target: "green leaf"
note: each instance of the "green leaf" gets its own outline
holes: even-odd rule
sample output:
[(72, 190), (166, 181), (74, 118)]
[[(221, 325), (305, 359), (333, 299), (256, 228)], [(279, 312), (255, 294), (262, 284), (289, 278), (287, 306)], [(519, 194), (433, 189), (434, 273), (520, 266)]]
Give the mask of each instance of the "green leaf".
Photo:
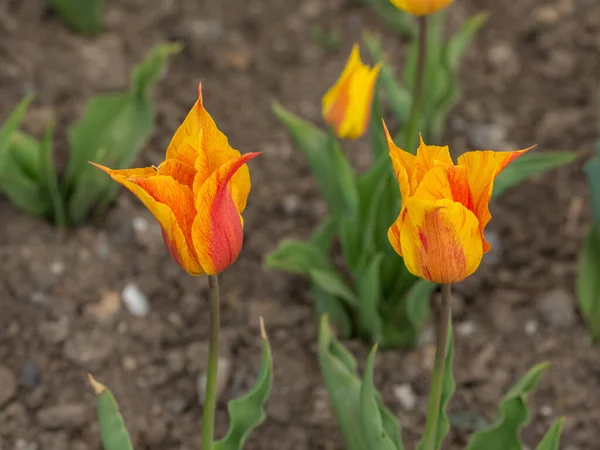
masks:
[(115, 399), (112, 393), (103, 385), (98, 382), (90, 375), (88, 375), (97, 397), (97, 410), (100, 432), (104, 450), (133, 450), (133, 446), (127, 430)]
[(600, 338), (600, 277), (597, 276), (600, 272), (600, 236), (597, 228), (592, 228), (580, 248), (578, 259), (578, 267), (576, 279), (576, 288), (579, 307), (593, 341), (595, 344)]
[(229, 428), (224, 438), (214, 443), (214, 450), (241, 450), (250, 432), (263, 422), (266, 416), (264, 406), (268, 398), (271, 389), (272, 381), (272, 361), (271, 350), (266, 332), (261, 319), (262, 356), (260, 368), (258, 376), (254, 386), (246, 395), (238, 399), (231, 400), (228, 404), (229, 420)]
[(360, 305), (360, 310), (357, 316), (358, 327), (361, 337), (372, 342), (376, 342), (382, 340), (383, 336), (382, 331), (382, 320), (379, 309), (382, 301), (381, 282), (380, 277), (381, 265), (384, 254), (380, 252), (365, 260), (362, 269), (357, 272), (356, 277), (357, 293)]
[(375, 11), (385, 24), (401, 36), (412, 37), (415, 35), (415, 25), (411, 15), (395, 7), (387, 0), (363, 0), (363, 2), (369, 6)]
[[(430, 439), (435, 443), (434, 450), (440, 450), (444, 438), (450, 430), (450, 422), (446, 410), (449, 402), (455, 391), (455, 382), (453, 376), (453, 341), (452, 320), (449, 316), (448, 336), (447, 339), (446, 355), (443, 368), (442, 390), (439, 405), (436, 405), (438, 412), (438, 420), (436, 429), (432, 430), (433, 434)], [(417, 449), (420, 450), (426, 450), (426, 437), (424, 436)], [(435, 371), (431, 378), (435, 380)], [(430, 417), (428, 416), (427, 420), (429, 424)], [(431, 408), (429, 411), (431, 415)]]
[(460, 64), (462, 57), (471, 41), (487, 20), (490, 14), (486, 13), (478, 13), (466, 20), (459, 30), (451, 36), (446, 44), (444, 58), (445, 62), (454, 75), (457, 75), (460, 68)]
[(18, 130), (12, 134), (9, 143), (9, 148), (7, 157), (12, 158), (15, 164), (19, 169), (22, 174), (32, 180), (40, 181), (41, 175), (41, 164), (39, 150), (40, 142), (28, 135)]
[(39, 146), (39, 156), (41, 175), (40, 184), (40, 188), (43, 189), (49, 198), (52, 205), (54, 223), (60, 228), (64, 228), (67, 224), (67, 220), (64, 203), (60, 191), (57, 178), (53, 155), (53, 127), (51, 124), (46, 130), (43, 138)]
[(521, 156), (510, 163), (496, 178), (494, 182), (493, 193), (493, 197), (497, 197), (507, 190), (517, 185), (531, 177), (571, 162), (575, 160), (577, 156), (574, 152), (561, 151), (563, 152), (533, 153), (528, 153)]
[(368, 445), (368, 450), (403, 450), (404, 448), (401, 438), (401, 427), (393, 413), (384, 405), (379, 394), (374, 385), (374, 361), (378, 345), (374, 345), (368, 357), (365, 368), (360, 395), (360, 410), (362, 414), (362, 420), (363, 432)]
[(0, 129), (0, 176), (2, 172), (3, 161), (6, 156), (10, 144), (11, 136), (16, 132), (20, 125), (30, 104), (34, 98), (33, 94), (29, 93), (15, 106)]
[(89, 35), (96, 35), (101, 31), (102, 23), (103, 0), (50, 0), (50, 4), (71, 29), (77, 32)]
[(562, 429), (564, 422), (564, 417), (555, 422), (545, 435), (541, 441), (536, 448), (536, 450), (560, 450), (559, 446), (560, 444), (560, 437)]
[(376, 36), (369, 33), (363, 33), (363, 39), (371, 56), (375, 62), (382, 62), (382, 66), (378, 78), (378, 86), (385, 92), (385, 97), (397, 118), (401, 123), (405, 123), (409, 120), (412, 98), (410, 90), (396, 78), (389, 64), (385, 61), (380, 40)]
[(535, 366), (514, 385), (504, 397), (500, 406), (499, 418), (489, 427), (473, 434), (465, 450), (522, 450), (523, 446), (520, 437), (521, 430), (529, 423), (529, 412), (526, 402), (528, 394), (535, 390), (541, 376), (549, 368), (549, 363), (545, 362)]
[(87, 163), (91, 161), (117, 169), (129, 167), (150, 137), (155, 117), (154, 107), (147, 94), (156, 81), (165, 64), (166, 57), (180, 48), (174, 44), (164, 44), (153, 49), (142, 63), (135, 68), (129, 92), (104, 94), (91, 99), (86, 106), (83, 115), (69, 130), (69, 160), (63, 192), (68, 198), (68, 213), (70, 221), (75, 224), (81, 223), (94, 207), (104, 207), (113, 200), (118, 188), (112, 180), (96, 168)]
[(288, 111), (278, 104), (273, 104), (274, 113), (286, 127), (293, 141), (305, 157), (312, 173), (327, 203), (330, 213), (335, 217), (356, 215), (358, 207), (358, 195), (352, 170), (341, 150), (339, 144), (333, 135), (329, 135), (325, 132)]
[(383, 157), (388, 157), (389, 150), (383, 126), (383, 119), (382, 121), (383, 114), (380, 96), (381, 87), (381, 83), (378, 79), (374, 88), (374, 92), (372, 104), (372, 108), (370, 120), (369, 134), (371, 145), (371, 150), (373, 157), (373, 161), (376, 162)]
[(333, 242), (333, 238), (335, 234), (335, 222), (331, 216), (327, 216), (312, 233), (311, 243), (325, 255), (329, 253)]
[(406, 306), (407, 316), (411, 324), (418, 333), (425, 324), (430, 314), (430, 302), (431, 296), (438, 286), (437, 284), (423, 279), (417, 279), (408, 291), (405, 298)]
[(312, 282), (328, 293), (346, 301), (349, 306), (355, 309), (359, 308), (359, 302), (356, 295), (337, 272), (332, 269), (328, 270), (311, 268), (308, 274)]
[(328, 316), (330, 322), (337, 331), (341, 339), (349, 339), (352, 335), (352, 322), (348, 308), (342, 299), (325, 291), (312, 281), (310, 291), (314, 304), (316, 316), (319, 322), (324, 315)]
[(600, 225), (600, 147), (599, 145), (598, 153), (589, 159), (584, 168), (584, 171), (587, 177), (590, 188), (591, 200), (591, 204), (593, 216), (596, 223)]
[(314, 245), (310, 243), (290, 239), (281, 241), (277, 249), (266, 256), (265, 262), (268, 267), (292, 273), (308, 276), (311, 269), (316, 269), (333, 270), (325, 254)]
[(327, 316), (323, 316), (320, 322), (318, 344), (318, 355), (321, 372), (328, 392), (330, 401), (340, 427), (346, 450), (364, 450), (369, 448), (368, 444), (362, 431), (362, 415), (360, 405), (360, 399), (361, 383), (357, 375), (355, 359), (335, 338), (327, 320)]

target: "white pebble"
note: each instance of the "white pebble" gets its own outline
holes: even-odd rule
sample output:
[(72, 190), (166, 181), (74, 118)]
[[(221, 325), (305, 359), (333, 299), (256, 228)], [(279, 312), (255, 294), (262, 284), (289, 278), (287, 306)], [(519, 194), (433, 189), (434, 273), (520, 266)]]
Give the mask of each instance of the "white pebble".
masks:
[(149, 227), (149, 222), (143, 217), (137, 217), (133, 219), (132, 224), (134, 230), (139, 233), (143, 233), (147, 231)]
[(466, 321), (461, 323), (456, 326), (456, 330), (458, 334), (464, 337), (468, 337), (472, 335), (475, 332), (476, 326), (473, 322), (469, 321)]
[(551, 406), (547, 405), (542, 405), (540, 409), (540, 414), (545, 417), (548, 417), (552, 415), (553, 414), (553, 410)]
[(150, 307), (147, 298), (135, 283), (128, 283), (124, 288), (121, 294), (122, 300), (130, 313), (138, 317), (146, 317), (149, 313)]
[(400, 385), (395, 386), (393, 391), (396, 398), (400, 404), (403, 409), (408, 410), (413, 410), (417, 403), (417, 396), (412, 387), (409, 383), (405, 383)]
[(528, 320), (525, 324), (524, 329), (525, 333), (529, 336), (535, 335), (538, 329), (538, 325), (537, 321), (533, 320)]
[(51, 271), (53, 275), (58, 276), (65, 272), (65, 266), (63, 262), (57, 260), (57, 261), (52, 262), (50, 265), (50, 271)]

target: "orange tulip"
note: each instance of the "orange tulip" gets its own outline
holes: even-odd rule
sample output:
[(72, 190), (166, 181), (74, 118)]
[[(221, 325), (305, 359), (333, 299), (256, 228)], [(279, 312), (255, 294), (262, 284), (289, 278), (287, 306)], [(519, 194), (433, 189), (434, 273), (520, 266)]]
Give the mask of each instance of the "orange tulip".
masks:
[(360, 57), (359, 46), (355, 43), (347, 63), (338, 81), (322, 98), (322, 111), (325, 122), (332, 126), (337, 136), (341, 138), (355, 139), (363, 135), (368, 128), (371, 112), (371, 105), (374, 91), (375, 83), (381, 67), (379, 62), (373, 69), (364, 64)]
[(417, 16), (422, 16), (435, 13), (454, 1), (455, 0), (390, 0), (394, 6), (411, 14)]
[(201, 85), (198, 90), (198, 99), (173, 137), (168, 147), (165, 160), (157, 167), (149, 167), (136, 169), (114, 170), (94, 164), (136, 195), (153, 214), (161, 226), (165, 243), (174, 259), (184, 270), (193, 275), (214, 275), (224, 270), (237, 259), (243, 240), (243, 223), (241, 214), (245, 207), (250, 188), (250, 177), (246, 162), (260, 153), (241, 154), (230, 146), (226, 137), (217, 127), (213, 119), (203, 107)]
[(483, 256), (491, 248), (484, 236), (484, 230), (491, 217), (488, 206), (492, 194), (494, 179), (509, 163), (530, 149), (509, 152), (479, 151), (466, 152), (458, 158), (456, 166), (452, 161), (448, 147), (430, 146), (424, 144), (422, 137), (416, 156), (396, 147), (386, 127), (386, 132), (390, 155), (402, 198), (402, 207), (398, 217), (388, 232), (389, 241), (398, 254), (402, 256), (409, 271), (419, 277), (438, 283), (453, 283), (463, 280), (477, 269)]

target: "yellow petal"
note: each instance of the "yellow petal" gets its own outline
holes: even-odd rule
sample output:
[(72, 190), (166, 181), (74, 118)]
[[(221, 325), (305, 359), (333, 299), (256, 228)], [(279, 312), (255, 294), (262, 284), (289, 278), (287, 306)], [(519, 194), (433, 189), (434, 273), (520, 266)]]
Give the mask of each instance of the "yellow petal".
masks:
[(247, 161), (259, 155), (259, 153), (248, 153), (234, 160), (229, 161), (214, 172), (202, 185), (195, 200), (198, 213), (193, 223), (192, 238), (200, 263), (207, 274), (212, 275), (221, 272), (235, 261), (240, 251), (243, 239), (243, 234), (241, 216), (233, 199), (229, 185), (235, 173), (243, 167)]
[(199, 275), (204, 273), (200, 265), (192, 243), (191, 229), (196, 213), (193, 196), (191, 188), (180, 183), (171, 176), (158, 174), (156, 169), (150, 168), (119, 170), (114, 170), (95, 164), (93, 165), (105, 171), (116, 181), (124, 186), (139, 198), (155, 217), (161, 226), (165, 243), (174, 259), (184, 270), (193, 275)]
[(405, 215), (399, 225), (401, 230), (400, 236), (402, 252), (406, 266), (411, 273), (422, 278), (438, 283), (454, 283), (462, 280), (473, 273), (480, 264), (483, 253), (478, 221), (474, 214), (461, 204), (447, 199), (438, 200), (434, 202), (411, 197), (407, 202)]
[(473, 202), (472, 195), (468, 180), (468, 176), (466, 167), (460, 166), (437, 166), (428, 171), (414, 193), (414, 197), (424, 200), (435, 202), (442, 199), (447, 199), (461, 204), (473, 212)]
[(488, 205), (492, 195), (494, 179), (511, 161), (528, 151), (533, 147), (521, 150), (509, 152), (479, 151), (466, 152), (458, 158), (458, 165), (465, 167), (467, 172), (469, 185), (473, 196), (473, 210), (479, 221), (480, 225), (484, 252), (489, 251), (490, 246), (483, 236), (484, 229), (491, 218)]
[(390, 0), (393, 5), (400, 9), (417, 16), (428, 15), (436, 12), (453, 2), (453, 0)]
[(454, 165), (450, 155), (448, 146), (430, 146), (425, 144), (421, 135), (420, 138), (420, 144), (417, 150), (414, 178), (417, 185), (420, 183), (426, 173), (431, 169), (439, 165)]
[(322, 98), (322, 111), (325, 122), (332, 126), (337, 136), (342, 138), (355, 139), (363, 135), (368, 128), (371, 111), (371, 105), (374, 92), (375, 83), (382, 64), (377, 64), (373, 69), (363, 63), (360, 57), (358, 44), (355, 43), (348, 61), (340, 77), (333, 87)]
[(393, 168), (397, 178), (403, 201), (411, 195), (416, 185), (412, 185), (416, 161), (416, 157), (412, 154), (403, 150), (396, 146), (384, 122), (383, 125), (388, 145), (390, 157), (392, 161)]

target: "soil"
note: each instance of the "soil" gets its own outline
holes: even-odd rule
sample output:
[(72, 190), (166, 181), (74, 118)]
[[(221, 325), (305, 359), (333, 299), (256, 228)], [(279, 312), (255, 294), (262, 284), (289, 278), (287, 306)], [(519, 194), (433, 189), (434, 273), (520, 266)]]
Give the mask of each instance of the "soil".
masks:
[[(106, 2), (104, 32), (94, 40), (70, 33), (41, 0), (4, 0), (0, 5), (0, 117), (4, 118), (28, 87), (38, 94), (25, 123), (25, 130), (39, 137), (48, 120), (56, 119), (58, 160), (65, 162), (67, 125), (80, 115), (86, 99), (96, 93), (126, 87), (129, 70), (153, 44), (169, 40), (183, 41), (185, 49), (171, 60), (167, 74), (156, 87), (157, 123), (151, 143), (137, 161), (138, 166), (159, 163), (168, 140), (194, 101), (198, 81), (202, 79), (206, 106), (232, 143), (243, 152), (264, 151), (251, 165), (253, 186), (245, 216), (245, 244), (238, 261), (222, 276), (223, 353), (231, 366), (219, 404), (217, 436), (227, 428), (226, 401), (246, 391), (257, 373), (260, 354), (258, 316), (264, 316), (274, 352), (275, 379), (266, 422), (250, 437), (246, 449), (343, 449), (336, 422), (330, 411), (316, 361), (316, 326), (305, 281), (264, 268), (263, 258), (284, 237), (306, 238), (326, 211), (305, 163), (269, 109), (273, 100), (320, 124), (320, 97), (338, 76), (352, 43), (364, 29), (381, 30), (388, 55), (399, 70), (405, 46), (368, 8), (338, 0), (265, 0), (212, 2), (193, 0), (122, 0)], [(100, 449), (93, 396), (85, 375), (89, 371), (114, 391), (137, 449), (197, 449), (201, 411), (196, 384), (204, 368), (207, 332), (207, 280), (185, 275), (169, 258), (152, 217), (130, 194), (124, 191), (104, 221), (61, 233), (47, 223), (24, 214), (0, 197), (0, 449)], [(523, 437), (532, 448), (556, 417), (566, 416), (562, 449), (597, 450), (597, 425), (600, 420), (600, 353), (590, 342), (575, 303), (574, 288), (577, 250), (589, 227), (588, 194), (580, 162), (525, 183), (504, 195), (492, 208), (495, 251), (475, 275), (456, 287), (454, 320), (457, 325), (455, 357), (456, 394), (449, 409), (476, 419), (493, 419), (499, 398), (519, 376), (540, 360), (553, 361), (538, 390), (530, 399), (533, 420)], [(448, 10), (451, 29), (476, 11), (487, 10), (491, 16), (463, 62), (463, 99), (450, 116), (447, 142), (456, 150), (482, 145), (497, 149), (521, 148), (538, 143), (539, 151), (573, 149), (589, 155), (596, 139), (596, 96), (600, 59), (600, 3), (592, 0), (525, 0), (508, 4), (494, 0), (459, 0)], [(375, 381), (404, 425), (406, 448), (413, 448), (424, 425), (432, 347), (430, 328), (415, 351), (385, 351), (378, 356)], [(150, 300), (150, 314), (136, 318), (118, 300), (127, 283), (135, 283)], [(340, 36), (341, 49), (329, 51), (311, 37), (316, 26)], [(358, 165), (365, 165), (368, 139), (352, 144), (349, 152)], [(448, 449), (462, 448), (470, 432), (458, 429), (446, 440)], [(398, 387), (407, 384), (417, 397), (414, 409), (402, 403)], [(347, 343), (362, 362), (369, 348), (358, 342)]]

